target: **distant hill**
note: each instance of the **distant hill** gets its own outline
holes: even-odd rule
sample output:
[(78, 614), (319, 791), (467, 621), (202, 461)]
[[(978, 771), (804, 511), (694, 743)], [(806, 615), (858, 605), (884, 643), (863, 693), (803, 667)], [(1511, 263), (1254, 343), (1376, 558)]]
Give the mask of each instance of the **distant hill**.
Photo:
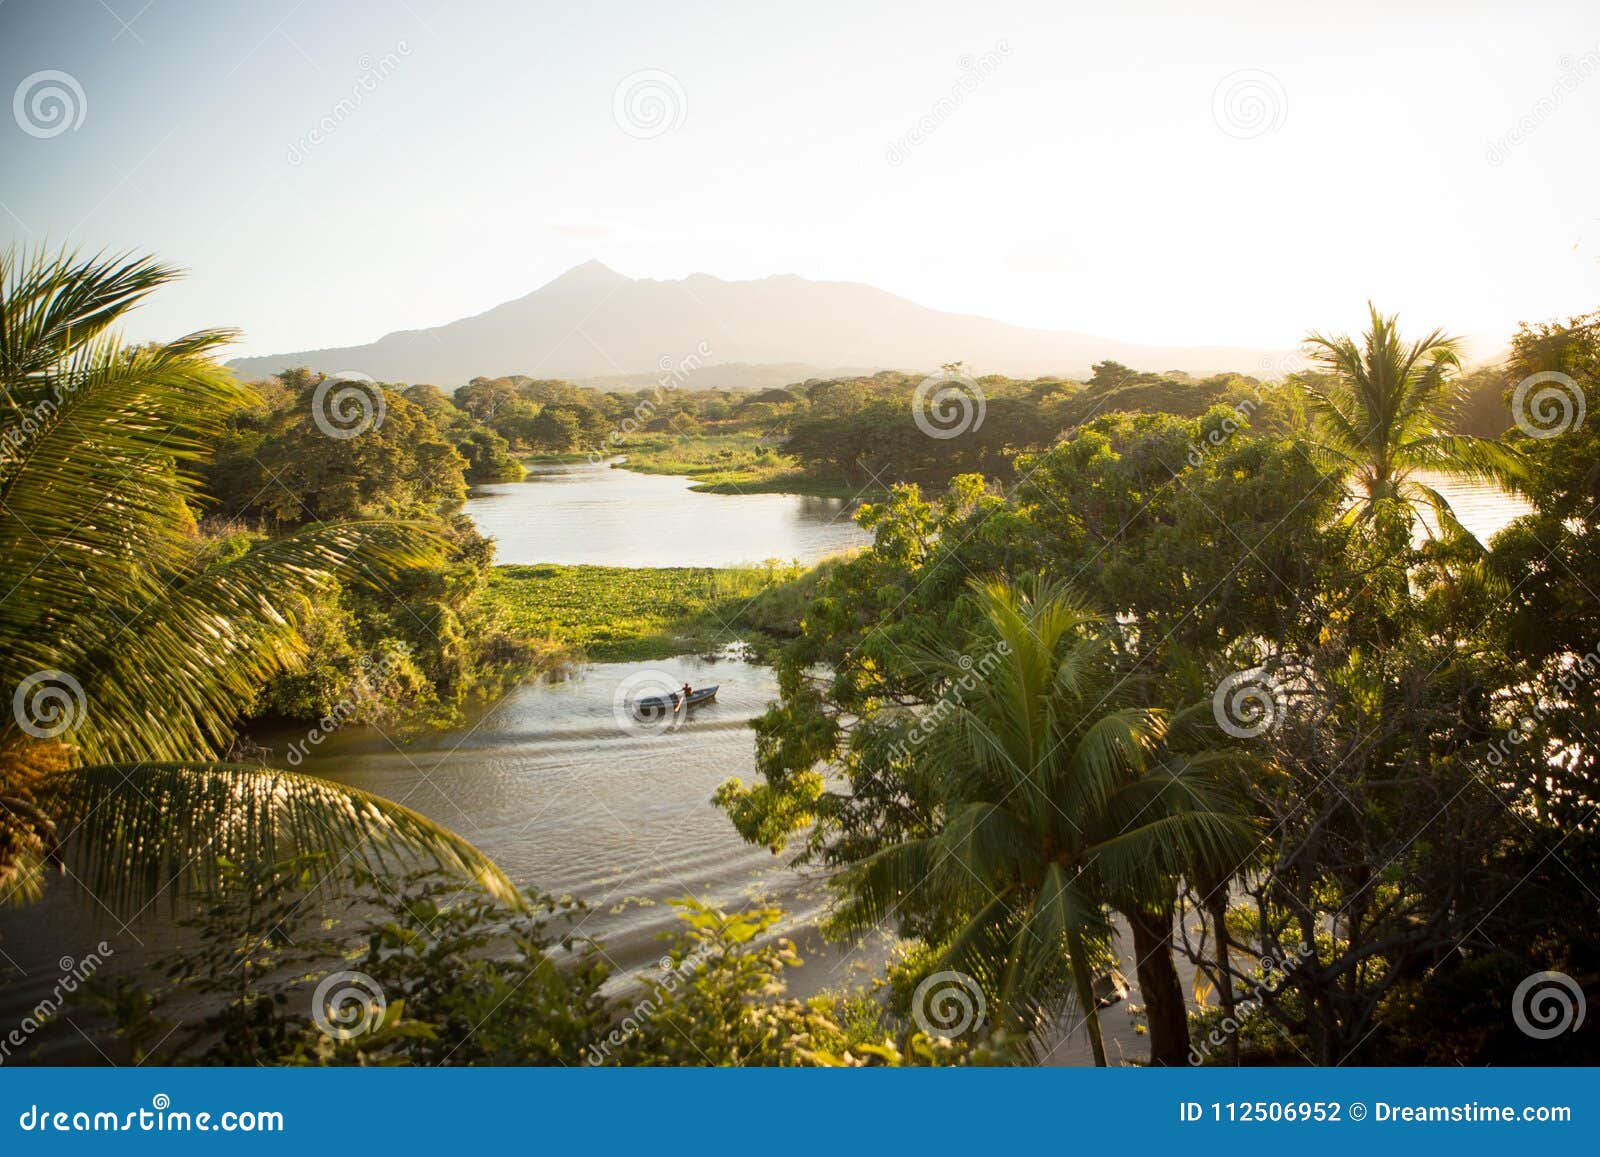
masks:
[[(458, 386), (474, 377), (519, 374), (580, 380), (648, 380), (696, 355), (705, 366), (685, 385), (742, 384), (758, 386), (838, 373), (839, 369), (927, 371), (959, 359), (981, 374), (1086, 376), (1091, 364), (1108, 358), (1142, 369), (1175, 369), (1198, 375), (1229, 370), (1257, 374), (1276, 360), (1268, 351), (1232, 348), (1139, 346), (1075, 333), (1024, 328), (981, 317), (937, 311), (860, 283), (814, 281), (790, 275), (730, 282), (703, 273), (672, 281), (630, 279), (593, 260), (573, 269), (532, 293), (479, 314), (430, 329), (394, 332), (371, 344), (237, 359), (229, 364), (246, 377), (260, 377), (302, 364), (325, 372), (355, 371), (386, 381)], [(743, 363), (745, 377), (709, 370)]]

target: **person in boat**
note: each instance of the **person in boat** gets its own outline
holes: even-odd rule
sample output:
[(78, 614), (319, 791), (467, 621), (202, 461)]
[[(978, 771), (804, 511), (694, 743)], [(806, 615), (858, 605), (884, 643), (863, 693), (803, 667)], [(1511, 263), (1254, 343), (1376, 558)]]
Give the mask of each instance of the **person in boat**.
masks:
[(681, 689), (680, 706), (686, 707), (692, 694), (692, 686), (686, 682)]

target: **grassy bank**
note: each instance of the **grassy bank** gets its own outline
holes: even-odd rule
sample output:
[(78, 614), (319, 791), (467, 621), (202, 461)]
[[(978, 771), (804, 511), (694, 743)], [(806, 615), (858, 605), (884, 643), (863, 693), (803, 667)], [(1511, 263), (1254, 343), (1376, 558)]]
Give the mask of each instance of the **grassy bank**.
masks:
[(597, 566), (511, 565), (496, 567), (489, 587), (514, 627), (534, 635), (552, 637), (598, 661), (641, 661), (706, 650), (740, 639), (758, 644), (764, 637), (794, 633), (805, 595), (814, 581), (815, 569), (789, 566), (725, 568), (630, 568)]
[(859, 487), (842, 478), (813, 475), (801, 470), (794, 461), (772, 446), (761, 445), (758, 434), (748, 432), (687, 436), (664, 436), (640, 439), (625, 446), (626, 468), (644, 473), (679, 475), (694, 478), (696, 491), (727, 494), (784, 493), (847, 499), (872, 495), (860, 495)]
[(520, 461), (524, 467), (530, 467), (542, 465), (571, 464), (589, 461), (590, 453), (581, 451), (561, 453), (532, 453), (520, 455)]

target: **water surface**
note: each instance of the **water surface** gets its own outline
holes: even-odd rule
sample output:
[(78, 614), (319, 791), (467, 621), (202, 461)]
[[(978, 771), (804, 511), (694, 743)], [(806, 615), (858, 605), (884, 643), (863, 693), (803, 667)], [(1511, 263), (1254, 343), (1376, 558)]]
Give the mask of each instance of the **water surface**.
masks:
[[(1456, 518), (1485, 545), (1497, 533), (1516, 518), (1528, 513), (1532, 508), (1520, 496), (1509, 494), (1493, 484), (1460, 481), (1441, 475), (1423, 472), (1417, 475), (1418, 480), (1436, 489), (1447, 499)], [(1436, 523), (1430, 511), (1424, 509), (1424, 522), (1431, 527)]]
[[(308, 758), (301, 769), (402, 802), (450, 827), (494, 858), (518, 884), (558, 894), (569, 893), (595, 904), (583, 930), (603, 936), (607, 953), (619, 967), (630, 968), (660, 957), (659, 935), (677, 926), (667, 901), (687, 894), (723, 906), (742, 907), (761, 897), (780, 901), (801, 923), (815, 915), (820, 891), (786, 867), (786, 860), (744, 843), (710, 796), (728, 777), (754, 775), (754, 735), (747, 724), (778, 694), (770, 669), (742, 661), (681, 657), (662, 662), (588, 665), (568, 681), (523, 686), (463, 729), (400, 745), (369, 729), (352, 728), (331, 737)], [(639, 722), (625, 707), (635, 696), (661, 693), (684, 683), (720, 686), (715, 702), (693, 708), (688, 718)]]
[(854, 524), (851, 505), (843, 500), (787, 494), (730, 495), (695, 493), (692, 478), (638, 473), (605, 465), (583, 464), (538, 468), (521, 481), (476, 487), (464, 507), (482, 532), (498, 539), (497, 561), (506, 564), (558, 563), (640, 567), (731, 566), (774, 559), (807, 563), (869, 543), (871, 537)]

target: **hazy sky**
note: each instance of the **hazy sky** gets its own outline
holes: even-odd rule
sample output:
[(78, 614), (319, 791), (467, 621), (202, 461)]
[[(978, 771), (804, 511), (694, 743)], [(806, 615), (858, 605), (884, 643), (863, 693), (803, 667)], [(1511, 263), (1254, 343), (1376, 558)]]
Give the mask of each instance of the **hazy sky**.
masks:
[(193, 3), (174, 0), (0, 0), (0, 89), (13, 107), (0, 121), (0, 234), (7, 240), (149, 250), (194, 272), (138, 317), (136, 338), (229, 324), (246, 330), (242, 354), (365, 342), (390, 330), (442, 323), (521, 295), (591, 256), (631, 276), (670, 278), (702, 270), (731, 280), (780, 273), (867, 282), (936, 307), (1144, 342), (1291, 346), (1308, 327), (1351, 327), (1368, 297), (1423, 324), (1502, 339), (1517, 322), (1600, 308), (1600, 5), (1591, 0), (1520, 3), (934, 3), (534, 3), (403, 0)]

